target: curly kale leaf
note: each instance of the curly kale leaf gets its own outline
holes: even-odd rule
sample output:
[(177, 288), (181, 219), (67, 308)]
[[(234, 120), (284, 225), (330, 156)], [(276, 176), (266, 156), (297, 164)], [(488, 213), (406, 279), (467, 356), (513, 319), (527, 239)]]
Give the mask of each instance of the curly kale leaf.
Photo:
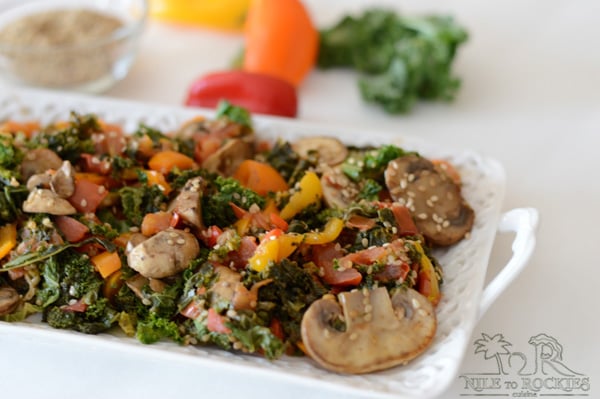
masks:
[(286, 336), (292, 342), (296, 342), (300, 340), (300, 326), (303, 314), (311, 303), (323, 296), (328, 290), (322, 285), (305, 269), (294, 262), (287, 260), (282, 261), (271, 265), (268, 270), (268, 274), (267, 278), (272, 278), (273, 282), (259, 289), (259, 302), (269, 302), (277, 305), (273, 307), (272, 316), (280, 321)]
[(161, 189), (156, 185), (147, 186), (145, 185), (137, 187), (127, 186), (120, 189), (119, 194), (124, 215), (128, 221), (134, 225), (140, 225), (145, 214), (152, 213), (162, 210), (167, 198)]
[(145, 344), (151, 344), (165, 338), (170, 339), (176, 342), (182, 342), (182, 338), (177, 323), (166, 318), (161, 317), (153, 313), (150, 313), (149, 317), (137, 323), (136, 338), (141, 342)]
[(252, 204), (256, 204), (262, 208), (265, 203), (265, 199), (253, 191), (244, 187), (235, 179), (218, 176), (210, 185), (208, 193), (203, 196), (202, 200), (203, 210), (202, 208), (203, 218), (206, 225), (216, 225), (220, 227), (224, 227), (228, 226), (236, 221), (235, 215), (229, 203), (233, 203), (247, 210)]
[[(111, 307), (107, 299), (103, 297), (100, 291), (104, 282), (100, 275), (96, 272), (88, 257), (71, 250), (60, 253), (47, 260), (42, 268), (42, 274), (44, 281), (41, 288), (38, 292), (37, 300), (44, 308), (44, 320), (54, 328), (70, 329), (91, 334), (95, 334), (109, 329), (118, 319), (118, 312)], [(67, 308), (74, 302), (81, 302), (86, 305), (84, 311), (77, 311)]]
[(23, 185), (19, 185), (15, 184), (16, 180), (16, 176), (12, 171), (0, 169), (0, 225), (14, 222), (21, 215), (22, 203), (26, 200), (28, 193), (27, 188)]
[(316, 156), (311, 159), (305, 159), (295, 152), (289, 142), (278, 140), (271, 150), (264, 154), (265, 160), (279, 172), (286, 181), (290, 187), (293, 187), (310, 167), (316, 166), (317, 162)]
[(347, 16), (334, 26), (321, 32), (318, 65), (323, 68), (340, 67), (352, 67), (363, 73), (359, 81), (359, 88), (364, 99), (382, 106), (389, 113), (401, 113), (409, 111), (418, 99), (429, 99), (452, 100), (460, 85), (460, 80), (452, 75), (452, 66), (458, 47), (468, 39), (467, 32), (450, 17), (435, 15), (411, 17), (397, 14), (393, 11), (381, 9), (372, 9), (357, 17)]
[(371, 179), (378, 183), (383, 183), (384, 179), (384, 172), (389, 162), (400, 157), (410, 154), (414, 154), (414, 152), (408, 152), (397, 146), (392, 144), (385, 145), (377, 149), (356, 152), (345, 161), (341, 167), (342, 171), (351, 179), (356, 182), (363, 182), (368, 179)]
[(12, 135), (3, 133), (0, 133), (0, 168), (9, 169), (13, 169), (17, 167), (20, 163), (23, 157), (23, 152), (19, 148), (14, 145), (14, 140)]
[(45, 147), (50, 149), (57, 153), (61, 158), (73, 162), (77, 161), (82, 153), (95, 153), (95, 147), (91, 138), (93, 133), (101, 131), (97, 118), (91, 114), (82, 115), (72, 112), (69, 123), (66, 127), (55, 130), (47, 130), (35, 136), (31, 141), (31, 145), (35, 147)]

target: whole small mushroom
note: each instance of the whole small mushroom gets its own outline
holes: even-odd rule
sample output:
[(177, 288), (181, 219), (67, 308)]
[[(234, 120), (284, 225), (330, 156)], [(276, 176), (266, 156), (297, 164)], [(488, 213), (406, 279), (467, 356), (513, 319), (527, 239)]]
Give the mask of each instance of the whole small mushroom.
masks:
[(160, 232), (140, 243), (131, 250), (128, 255), (128, 265), (145, 277), (158, 279), (168, 277), (176, 274), (186, 269), (191, 261), (196, 258), (200, 251), (199, 244), (195, 236), (188, 232), (181, 230), (170, 228)]
[(224, 176), (231, 176), (239, 166), (243, 160), (253, 158), (254, 153), (252, 144), (243, 139), (235, 138), (229, 140), (218, 150), (203, 161), (202, 166), (204, 168), (211, 172), (218, 173)]
[(426, 298), (413, 289), (398, 289), (391, 298), (386, 288), (380, 287), (373, 290), (366, 289), (339, 293), (339, 303), (332, 298), (325, 298), (315, 301), (304, 314), (301, 325), (302, 341), (308, 354), (323, 367), (336, 372), (358, 374), (380, 370), (406, 363), (421, 354), (430, 344), (436, 331), (437, 323), (434, 308)]

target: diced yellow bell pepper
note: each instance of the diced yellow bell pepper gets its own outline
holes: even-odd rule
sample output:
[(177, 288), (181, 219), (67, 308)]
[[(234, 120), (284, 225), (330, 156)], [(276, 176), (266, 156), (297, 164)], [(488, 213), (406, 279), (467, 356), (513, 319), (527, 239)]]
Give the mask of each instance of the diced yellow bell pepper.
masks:
[(306, 172), (305, 174), (299, 182), (299, 190), (292, 194), (289, 201), (280, 213), (280, 217), (287, 221), (307, 207), (320, 202), (323, 196), (323, 192), (319, 177), (313, 172)]
[(344, 221), (339, 218), (331, 218), (326, 224), (322, 232), (312, 232), (304, 234), (304, 243), (312, 245), (320, 244), (324, 244), (335, 241), (342, 231), (344, 227)]
[(173, 190), (170, 185), (162, 174), (156, 171), (148, 170), (143, 170), (147, 178), (147, 182), (148, 186), (154, 185), (158, 185), (166, 196)]
[(12, 249), (16, 246), (17, 240), (17, 231), (16, 224), (7, 224), (0, 228), (0, 259), (9, 254)]

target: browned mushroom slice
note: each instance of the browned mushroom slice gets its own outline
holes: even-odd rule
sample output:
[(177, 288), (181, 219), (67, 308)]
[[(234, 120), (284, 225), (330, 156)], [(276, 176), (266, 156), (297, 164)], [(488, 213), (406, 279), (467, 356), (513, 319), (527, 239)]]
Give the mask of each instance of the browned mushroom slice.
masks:
[(132, 249), (128, 255), (128, 263), (130, 267), (138, 272), (145, 277), (158, 279), (171, 276), (183, 271), (198, 254), (200, 250), (199, 245), (194, 235), (185, 231), (170, 228), (161, 232), (142, 242)]
[(252, 144), (242, 139), (230, 139), (220, 149), (210, 156), (202, 163), (202, 167), (211, 172), (215, 172), (225, 176), (231, 176), (236, 170), (243, 160), (251, 158), (254, 154)]
[(337, 372), (359, 374), (385, 369), (410, 361), (423, 352), (430, 344), (436, 331), (437, 323), (433, 307), (425, 297), (413, 289), (400, 289), (391, 298), (385, 288), (380, 287), (371, 291), (364, 289), (338, 294), (339, 304), (333, 299), (321, 299), (312, 303), (302, 318), (301, 330), (303, 343), (309, 355), (324, 368)]
[(323, 198), (328, 207), (333, 208), (346, 208), (353, 202), (357, 200), (360, 190), (357, 184), (349, 179), (339, 168), (330, 168), (323, 173), (320, 180), (323, 192)]
[(75, 188), (74, 176), (75, 172), (73, 167), (69, 161), (63, 161), (61, 166), (51, 178), (50, 185), (52, 189), (56, 194), (62, 198), (67, 198), (71, 196), (74, 192)]
[(337, 139), (332, 137), (316, 136), (318, 137), (309, 137), (296, 140), (292, 145), (293, 150), (306, 159), (313, 150), (317, 154), (319, 163), (331, 166), (337, 165), (343, 162), (346, 158), (348, 154), (347, 147)]
[(201, 200), (206, 183), (202, 177), (198, 176), (187, 181), (185, 185), (181, 191), (171, 203), (169, 207), (169, 210), (177, 213), (187, 223), (199, 229), (204, 229), (204, 226), (202, 218)]
[(46, 148), (38, 148), (27, 152), (22, 160), (20, 170), (24, 179), (27, 180), (32, 176), (36, 174), (43, 173), (50, 169), (57, 170), (61, 165), (63, 161), (54, 151)]
[(54, 192), (48, 189), (43, 189), (37, 188), (30, 192), (27, 199), (23, 203), (22, 208), (24, 212), (31, 213), (47, 213), (53, 215), (69, 215), (74, 214), (78, 211), (65, 199), (61, 198)]
[(432, 162), (417, 155), (409, 155), (394, 160), (389, 163), (385, 172), (385, 182), (392, 198), (396, 201), (410, 209), (416, 224), (421, 233), (433, 244), (443, 246), (451, 245), (459, 241), (471, 230), (474, 220), (474, 212), (461, 195), (461, 188), (448, 175), (439, 171)]
[(16, 290), (11, 287), (0, 287), (0, 316), (9, 314), (13, 312), (18, 306), (21, 300), (20, 296)]

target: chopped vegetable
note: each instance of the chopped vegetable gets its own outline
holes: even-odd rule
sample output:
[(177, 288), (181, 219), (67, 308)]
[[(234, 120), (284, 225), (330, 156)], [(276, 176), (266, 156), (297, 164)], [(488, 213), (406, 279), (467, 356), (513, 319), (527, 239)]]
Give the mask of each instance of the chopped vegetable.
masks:
[(185, 105), (214, 108), (224, 99), (235, 105), (245, 108), (254, 113), (290, 117), (295, 117), (297, 113), (297, 96), (295, 87), (286, 81), (270, 75), (236, 70), (211, 73), (195, 80), (189, 88)]
[(282, 210), (280, 216), (287, 221), (307, 207), (320, 202), (323, 195), (323, 193), (319, 177), (313, 172), (307, 172), (299, 182), (298, 190), (291, 196), (288, 203)]
[(346, 16), (335, 25), (321, 32), (318, 64), (321, 68), (344, 67), (353, 67), (363, 74), (358, 81), (363, 100), (381, 105), (388, 113), (400, 113), (409, 111), (418, 99), (444, 100), (449, 101), (453, 99), (460, 85), (460, 80), (452, 75), (452, 66), (458, 47), (467, 40), (467, 32), (450, 17), (434, 15), (426, 16), (416, 16), (398, 15), (393, 11), (381, 9), (369, 9), (359, 16)]
[(97, 270), (103, 278), (106, 278), (118, 270), (122, 267), (121, 260), (119, 256), (118, 252), (111, 252), (105, 251), (91, 258), (91, 261)]
[(17, 242), (17, 230), (15, 224), (6, 224), (0, 228), (0, 260), (10, 253), (11, 250), (16, 246)]
[[(425, 235), (412, 208), (446, 207), (455, 203), (470, 209), (443, 167), (393, 145), (376, 148), (352, 148), (328, 136), (264, 144), (256, 140), (249, 111), (223, 101), (215, 119), (193, 118), (171, 135), (142, 124), (133, 135), (124, 134), (121, 128), (87, 115), (74, 115), (70, 121), (53, 123), (29, 137), (18, 132), (5, 141), (18, 152), (26, 149), (20, 163), (4, 163), (0, 170), (0, 294), (0, 320), (19, 321), (36, 312), (52, 327), (97, 334), (118, 325), (125, 333), (146, 344), (166, 339), (183, 345), (214, 345), (226, 350), (261, 355), (270, 360), (286, 354), (326, 355), (319, 363), (328, 368), (360, 372), (369, 369), (336, 352), (319, 342), (323, 333), (351, 340), (355, 331), (345, 321), (362, 322), (365, 330), (379, 332), (376, 315), (388, 312), (381, 307), (391, 300), (406, 322), (416, 313), (403, 301), (415, 299), (426, 312), (427, 330), (401, 330), (426, 346), (435, 325), (435, 313), (426, 310), (441, 299), (442, 270), (431, 253), (431, 235)], [(445, 183), (423, 199), (419, 197), (422, 176)], [(457, 227), (438, 220), (435, 230), (444, 236)], [(58, 145), (65, 140), (80, 141), (66, 151)], [(416, 196), (400, 197), (406, 187), (413, 185)], [(335, 298), (339, 293), (342, 307), (350, 312), (338, 312)], [(305, 335), (305, 329), (314, 322), (321, 327)], [(86, 141), (94, 143), (89, 153), (82, 150)], [(366, 313), (356, 319), (354, 308)], [(113, 131), (118, 140), (110, 140)]]
[(246, 71), (271, 75), (287, 81), (295, 86), (299, 85), (315, 64), (318, 50), (319, 36), (307, 11), (300, 0), (257, 0), (252, 2), (247, 18), (245, 30), (245, 49), (242, 68)]
[(281, 175), (274, 168), (267, 164), (251, 160), (244, 160), (237, 169), (233, 176), (236, 179), (245, 187), (263, 196), (271, 192), (278, 192), (288, 190), (287, 184)]

